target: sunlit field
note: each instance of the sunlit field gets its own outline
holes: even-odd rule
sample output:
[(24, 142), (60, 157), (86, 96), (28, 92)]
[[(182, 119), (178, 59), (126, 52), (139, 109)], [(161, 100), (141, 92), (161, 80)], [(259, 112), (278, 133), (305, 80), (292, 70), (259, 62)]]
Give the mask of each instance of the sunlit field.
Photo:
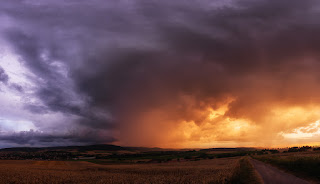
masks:
[(239, 164), (240, 157), (236, 158), (230, 158), (210, 159), (197, 161), (175, 162), (152, 164), (102, 165), (81, 161), (20, 161), (8, 160), (0, 161), (0, 183), (6, 183), (69, 183), (138, 183), (155, 183), (159, 184), (178, 183), (188, 183), (192, 184), (207, 183), (231, 183), (239, 168)]

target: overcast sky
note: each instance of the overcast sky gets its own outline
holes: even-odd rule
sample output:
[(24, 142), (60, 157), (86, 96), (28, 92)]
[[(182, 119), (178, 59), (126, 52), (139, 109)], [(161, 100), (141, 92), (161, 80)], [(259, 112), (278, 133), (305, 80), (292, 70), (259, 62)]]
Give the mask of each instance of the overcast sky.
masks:
[(68, 0), (11, 0), (0, 2), (0, 147), (32, 146), (82, 145), (103, 143), (127, 146), (190, 147), (278, 146), (301, 145), (305, 144), (318, 145), (320, 138), (320, 53), (320, 1), (314, 0), (179, 0), (175, 1), (169, 0), (154, 1), (150, 0)]

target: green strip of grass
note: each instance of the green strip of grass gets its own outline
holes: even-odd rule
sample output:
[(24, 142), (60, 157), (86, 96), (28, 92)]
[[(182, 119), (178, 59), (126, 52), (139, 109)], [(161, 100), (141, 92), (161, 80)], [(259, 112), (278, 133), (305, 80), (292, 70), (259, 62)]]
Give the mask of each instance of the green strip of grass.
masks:
[(239, 160), (239, 165), (237, 169), (235, 170), (234, 174), (230, 183), (233, 184), (262, 184), (262, 182), (261, 180), (255, 171), (255, 170), (249, 160), (250, 159), (246, 157)]

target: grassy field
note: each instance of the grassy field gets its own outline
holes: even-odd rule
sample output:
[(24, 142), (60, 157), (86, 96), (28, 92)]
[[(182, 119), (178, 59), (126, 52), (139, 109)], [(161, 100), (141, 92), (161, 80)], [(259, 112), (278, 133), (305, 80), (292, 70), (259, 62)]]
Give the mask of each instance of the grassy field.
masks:
[(295, 175), (303, 178), (310, 179), (318, 183), (320, 183), (320, 152), (302, 152), (300, 153), (287, 153), (273, 154), (257, 156), (253, 157), (256, 159), (270, 164), (287, 171), (290, 172)]
[(51, 183), (84, 183), (82, 184), (91, 183), (152, 183), (159, 184), (182, 183), (196, 184), (207, 183), (242, 183), (237, 181), (239, 177), (239, 170), (243, 165), (243, 161), (239, 162), (240, 157), (235, 158), (231, 158), (209, 159), (197, 161), (160, 163), (154, 164), (142, 164), (102, 165), (81, 161), (30, 161), (26, 160), (22, 161), (6, 160), (0, 161), (0, 183)]

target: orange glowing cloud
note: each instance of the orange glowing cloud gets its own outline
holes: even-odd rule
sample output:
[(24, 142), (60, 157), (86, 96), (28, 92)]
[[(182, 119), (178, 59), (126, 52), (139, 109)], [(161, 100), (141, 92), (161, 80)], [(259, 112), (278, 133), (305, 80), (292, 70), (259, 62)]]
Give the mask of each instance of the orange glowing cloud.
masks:
[[(211, 106), (208, 105), (200, 111), (195, 109), (192, 116), (187, 119), (170, 120), (171, 114), (166, 111), (160, 110), (143, 113), (139, 122), (134, 124), (135, 126), (129, 129), (122, 129), (122, 132), (126, 130), (125, 136), (120, 136), (122, 141), (127, 139), (128, 142), (119, 142), (122, 144), (134, 143), (142, 146), (153, 146), (177, 148), (204, 147), (227, 146), (235, 147), (238, 146), (250, 146), (254, 147), (258, 146), (267, 147), (279, 147), (297, 144), (307, 144), (317, 142), (320, 135), (320, 128), (318, 118), (320, 118), (320, 107), (312, 105), (306, 106), (271, 106), (265, 114), (260, 118), (261, 122), (255, 122), (249, 118), (235, 118), (227, 115), (230, 107), (236, 99), (230, 97), (223, 101)], [(188, 98), (189, 105), (195, 102)]]

